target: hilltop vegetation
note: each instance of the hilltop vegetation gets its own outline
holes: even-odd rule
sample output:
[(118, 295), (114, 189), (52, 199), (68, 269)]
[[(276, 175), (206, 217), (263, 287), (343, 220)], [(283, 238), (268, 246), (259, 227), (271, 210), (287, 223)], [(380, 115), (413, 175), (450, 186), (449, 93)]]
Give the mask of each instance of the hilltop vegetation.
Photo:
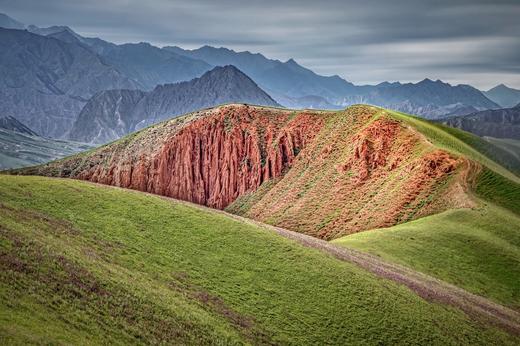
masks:
[(461, 312), (424, 301), (406, 289), (387, 281), (379, 279), (353, 266), (281, 238), (260, 228), (208, 210), (139, 193), (97, 186), (72, 180), (58, 180), (45, 178), (0, 176), (1, 281), (0, 338), (4, 343), (198, 343), (283, 343), (298, 344), (393, 343), (464, 344), (515, 343), (513, 338), (494, 329), (469, 321)]

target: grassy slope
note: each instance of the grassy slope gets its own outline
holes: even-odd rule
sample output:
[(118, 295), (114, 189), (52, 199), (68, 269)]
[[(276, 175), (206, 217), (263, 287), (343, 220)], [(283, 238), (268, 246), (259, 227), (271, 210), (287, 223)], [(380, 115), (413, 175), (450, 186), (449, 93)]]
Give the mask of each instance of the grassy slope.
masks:
[(256, 226), (239, 222), (220, 214), (140, 193), (96, 186), (77, 181), (30, 177), (0, 176), (0, 343), (158, 343), (206, 343), (265, 342), (307, 344), (313, 343), (356, 344), (471, 344), (514, 343), (519, 341), (498, 331), (469, 322), (463, 314), (449, 308), (425, 302), (404, 288), (377, 278), (355, 267), (261, 230)]
[(483, 168), (477, 175), (473, 184), (473, 192), (479, 200), (478, 208), (454, 210), (427, 217), (408, 223), (388, 228), (350, 235), (336, 240), (337, 244), (370, 252), (399, 263), (435, 276), (520, 310), (520, 231), (520, 186), (518, 177), (483, 155), (495, 149), (479, 138), (456, 129), (446, 129), (443, 125), (434, 124), (415, 118), (392, 112), (394, 116), (405, 121), (416, 128), (435, 144), (453, 152), (466, 156), (482, 164)]
[(520, 236), (520, 217), (512, 212), (489, 203), (485, 206), (474, 210), (468, 209), (451, 210), (446, 212), (388, 228), (369, 231), (347, 236), (334, 241), (337, 244), (376, 254), (391, 261), (399, 263), (440, 278), (478, 294), (520, 310)]

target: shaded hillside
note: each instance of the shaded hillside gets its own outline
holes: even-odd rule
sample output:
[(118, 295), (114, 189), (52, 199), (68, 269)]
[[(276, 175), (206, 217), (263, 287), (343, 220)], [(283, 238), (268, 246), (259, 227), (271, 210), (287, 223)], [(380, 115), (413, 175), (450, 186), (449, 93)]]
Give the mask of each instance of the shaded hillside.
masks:
[(501, 138), (505, 138), (520, 139), (520, 104), (519, 104), (512, 108), (482, 111), (463, 116), (452, 117), (440, 120), (443, 124), (470, 132), (480, 136), (485, 136)]
[[(247, 51), (243, 52), (237, 52), (223, 47), (219, 48), (207, 46), (192, 50), (186, 50), (179, 47), (165, 47), (166, 50), (189, 57), (205, 61), (214, 66), (234, 65), (249, 76), (280, 103), (286, 98), (296, 98), (314, 95), (320, 96), (335, 102), (340, 99), (354, 88), (353, 84), (337, 76), (321, 76), (295, 62), (292, 58), (285, 62), (274, 59), (270, 59), (261, 54), (254, 54)], [(297, 108), (303, 107), (301, 103)]]
[(87, 144), (60, 140), (55, 140), (38, 136), (34, 134), (22, 133), (18, 131), (7, 130), (0, 128), (0, 170), (8, 169), (31, 166), (44, 163), (90, 149), (93, 147)]
[(520, 90), (515, 89), (507, 87), (503, 84), (501, 84), (489, 90), (484, 92), (487, 97), (499, 105), (504, 108), (510, 108), (520, 104)]
[(279, 106), (276, 102), (262, 90), (247, 76), (233, 66), (218, 67), (191, 81), (157, 86), (153, 91), (146, 93), (123, 91), (110, 91), (102, 93), (91, 99), (82, 111), (70, 133), (69, 138), (73, 140), (95, 143), (103, 143), (119, 138), (124, 135), (164, 120), (199, 109), (211, 107), (226, 103), (245, 103), (272, 106)]
[[(512, 179), (516, 177), (453, 135), (424, 121), (368, 106), (355, 106), (339, 112), (311, 111), (297, 111), (241, 105), (229, 105), (201, 111), (154, 126), (88, 153), (46, 165), (23, 170), (18, 173), (69, 177), (136, 189), (186, 200), (218, 208), (226, 208), (232, 212), (322, 238), (331, 239), (346, 234), (384, 226), (389, 226), (448, 209), (473, 205), (473, 201), (467, 194), (468, 180), (482, 163)], [(423, 132), (429, 136), (432, 130), (436, 143), (426, 139)]]
[(93, 96), (82, 109), (70, 132), (68, 137), (77, 141), (93, 143), (105, 143), (117, 139), (134, 130), (135, 126), (142, 119), (132, 119), (133, 110), (137, 104), (147, 93), (139, 90), (125, 90), (117, 89), (113, 90), (102, 91)]
[(99, 56), (80, 44), (70, 43), (20, 30), (0, 29), (0, 99), (0, 114), (10, 114), (41, 135), (55, 137), (63, 137), (70, 128), (73, 122), (88, 98), (100, 90), (126, 88), (134, 89), (138, 85), (113, 67), (106, 64)]
[(401, 285), (379, 278), (351, 264), (279, 236), (262, 226), (198, 207), (135, 192), (108, 188), (71, 180), (0, 176), (0, 338), (7, 344), (249, 344), (295, 345), (388, 343), (419, 344), (494, 344), (515, 345), (519, 338), (455, 309), (428, 302)]
[[(101, 50), (99, 53), (105, 61), (115, 67), (127, 76), (138, 82), (145, 90), (151, 90), (159, 84), (172, 83), (190, 80), (200, 76), (205, 72), (211, 69), (211, 65), (203, 61), (176, 54), (153, 46), (148, 43), (129, 44), (113, 45), (108, 49)], [(90, 41), (85, 42), (90, 45), (95, 49), (100, 44)]]
[(2, 116), (4, 117), (0, 117), (0, 129), (11, 131), (33, 136), (37, 135), (36, 133), (26, 126), (13, 117), (11, 116)]

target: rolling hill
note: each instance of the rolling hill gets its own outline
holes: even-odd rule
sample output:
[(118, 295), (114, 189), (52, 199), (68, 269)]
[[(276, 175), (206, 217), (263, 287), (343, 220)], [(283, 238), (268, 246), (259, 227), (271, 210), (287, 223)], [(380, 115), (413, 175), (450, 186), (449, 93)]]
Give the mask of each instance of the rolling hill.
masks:
[(393, 343), (418, 344), (517, 344), (518, 337), (461, 311), (422, 299), (405, 287), (377, 277), (354, 265), (281, 237), (264, 226), (191, 205), (154, 196), (75, 181), (33, 177), (17, 177), (1, 175), (0, 181), (0, 340), (7, 344), (144, 344), (367, 344)]
[(380, 227), (387, 227), (454, 208), (473, 207), (477, 203), (472, 197), (470, 186), (487, 168), (517, 184), (518, 177), (484, 155), (491, 154), (503, 163), (518, 162), (510, 153), (469, 134), (400, 114), (369, 106), (354, 106), (342, 111), (298, 111), (243, 105), (227, 105), (197, 112), (150, 127), (92, 151), (49, 164), (20, 171), (22, 173), (76, 178), (155, 193), (222, 209), (268, 223), (325, 239), (333, 239), (348, 234)]

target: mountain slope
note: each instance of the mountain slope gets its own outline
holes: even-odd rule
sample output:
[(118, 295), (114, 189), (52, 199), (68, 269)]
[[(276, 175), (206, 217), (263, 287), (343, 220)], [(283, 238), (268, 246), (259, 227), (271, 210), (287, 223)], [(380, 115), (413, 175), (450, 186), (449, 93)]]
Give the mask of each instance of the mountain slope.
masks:
[(511, 108), (519, 104), (520, 104), (520, 90), (515, 89), (507, 87), (503, 84), (501, 84), (489, 90), (484, 92), (487, 97), (504, 108)]
[(82, 182), (40, 178), (0, 176), (0, 193), (3, 198), (0, 207), (0, 336), (6, 343), (125, 344), (238, 344), (360, 344), (364, 343), (449, 344), (515, 344), (519, 340), (480, 321), (473, 321), (459, 311), (428, 302), (418, 297), (402, 286), (380, 279), (352, 265), (278, 236), (257, 225), (235, 220), (225, 215), (152, 196), (87, 184)]
[(135, 88), (136, 84), (111, 66), (105, 64), (100, 57), (83, 46), (78, 44), (68, 43), (55, 39), (33, 34), (28, 31), (0, 29), (0, 88), (0, 96), (3, 100), (0, 104), (0, 113), (12, 115), (41, 135), (53, 137), (63, 137), (70, 128), (77, 115), (88, 98), (97, 92), (106, 89)]
[(14, 19), (3, 13), (0, 13), (0, 26), (1, 28), (12, 29), (18, 29), (22, 30), (26, 27), (25, 26), (24, 24)]
[(145, 90), (151, 90), (160, 84), (173, 83), (190, 80), (200, 76), (212, 67), (206, 62), (176, 54), (153, 46), (147, 43), (132, 44), (114, 45), (109, 49), (106, 49), (100, 53), (104, 60), (126, 75), (138, 82)]
[[(479, 90), (467, 85), (461, 85), (453, 86), (447, 83), (426, 79), (417, 83), (390, 83), (386, 82), (375, 85), (367, 85), (361, 86), (355, 85), (337, 76), (321, 76), (302, 66), (292, 59), (284, 62), (267, 58), (260, 54), (253, 54), (247, 51), (243, 52), (238, 52), (225, 48), (217, 48), (205, 46), (198, 49), (187, 50), (177, 47), (164, 47), (163, 49), (193, 58), (203, 60), (212, 65), (219, 66), (230, 64), (236, 66), (252, 78), (278, 102), (285, 106), (295, 108), (308, 108), (308, 97), (320, 97), (330, 104), (342, 107), (360, 103), (365, 103), (423, 116), (427, 118), (436, 118), (447, 115), (458, 114), (466, 114), (476, 110), (499, 108), (497, 104), (488, 99)], [(328, 109), (335, 109), (322, 102)]]
[(451, 117), (440, 120), (443, 124), (470, 132), (480, 136), (487, 136), (501, 138), (505, 138), (520, 139), (520, 103), (518, 105), (512, 108), (482, 111), (463, 116)]
[[(394, 225), (453, 208), (474, 206), (475, 202), (469, 193), (468, 180), (478, 172), (482, 164), (514, 181), (519, 178), (445, 130), (418, 119), (382, 110), (375, 107), (357, 106), (336, 112), (287, 110), (239, 105), (230, 105), (198, 112), (151, 127), (84, 155), (69, 158), (62, 161), (21, 171), (22, 173), (71, 177), (161, 194), (218, 208), (226, 208), (235, 213), (300, 232), (327, 239), (374, 228)], [(433, 130), (435, 142), (426, 138)], [(488, 144), (484, 141), (480, 150), (485, 151)]]
[(319, 75), (308, 69), (301, 66), (291, 59), (286, 62), (282, 62), (278, 60), (269, 59), (260, 54), (253, 54), (247, 51), (243, 52), (238, 52), (225, 48), (216, 48), (209, 46), (205, 46), (198, 49), (192, 50), (187, 50), (177, 47), (165, 47), (164, 49), (190, 57), (203, 60), (214, 66), (234, 65), (249, 76), (278, 101), (282, 102), (283, 98), (290, 97), (295, 98), (315, 95), (323, 97), (329, 100), (338, 100), (352, 89), (354, 85), (336, 76), (327, 77)]
[(135, 124), (142, 119), (131, 119), (134, 108), (137, 104), (147, 93), (139, 90), (119, 90), (109, 90), (98, 93), (91, 98), (83, 108), (75, 121), (69, 134), (69, 138), (77, 141), (93, 143), (105, 143), (117, 139), (134, 130)]
[(2, 116), (4, 117), (0, 117), (0, 129), (7, 130), (33, 136), (37, 135), (36, 133), (13, 117), (11, 116)]
[(279, 106), (276, 102), (262, 90), (247, 76), (233, 66), (218, 67), (191, 81), (157, 86), (154, 90), (129, 103), (119, 97), (114, 97), (117, 91), (102, 94), (90, 100), (78, 118), (71, 131), (69, 138), (94, 143), (102, 143), (119, 138), (123, 135), (172, 117), (199, 109), (226, 103), (239, 102), (271, 106)]
[(18, 131), (8, 130), (0, 128), (0, 170), (31, 166), (48, 162), (60, 158), (72, 155), (79, 152), (87, 150), (93, 147), (83, 143), (72, 142), (61, 140), (55, 140), (38, 136), (33, 133), (22, 133)]
[(434, 81), (426, 79), (422, 81), (414, 84), (410, 83), (403, 84), (399, 83), (391, 83), (381, 84), (374, 87), (367, 87), (359, 93), (346, 97), (344, 103), (349, 104), (362, 102), (376, 105), (387, 108), (412, 114), (416, 114), (426, 118), (433, 119), (441, 117), (447, 114), (462, 114), (475, 109), (480, 110), (494, 108), (499, 108), (499, 106), (487, 98), (478, 90), (468, 85), (459, 85), (453, 86), (440, 80)]
[[(489, 297), (498, 302), (509, 305), (513, 309), (520, 310), (520, 289), (517, 279), (520, 275), (520, 215), (487, 201), (477, 208), (451, 210), (407, 223), (391, 227), (354, 234), (337, 239), (334, 243), (343, 246), (364, 251), (429, 274), (483, 296)], [(520, 200), (520, 189), (516, 189), (515, 199)]]

